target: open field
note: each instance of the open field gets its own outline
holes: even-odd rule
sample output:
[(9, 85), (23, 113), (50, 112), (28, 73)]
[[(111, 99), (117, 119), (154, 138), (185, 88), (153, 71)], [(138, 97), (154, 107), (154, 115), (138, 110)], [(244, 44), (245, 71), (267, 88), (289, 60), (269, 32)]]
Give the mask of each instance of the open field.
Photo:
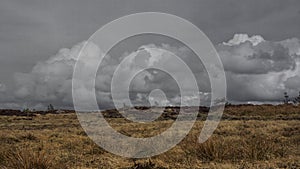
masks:
[[(247, 168), (263, 168), (267, 169), (276, 168), (288, 168), (293, 169), (300, 168), (300, 106), (287, 105), (277, 106), (266, 105), (260, 106), (242, 105), (244, 106), (231, 106), (227, 107), (222, 120), (211, 138), (206, 142), (202, 144), (197, 143), (197, 138), (204, 123), (201, 119), (205, 119), (205, 112), (200, 113), (199, 118), (190, 133), (182, 142), (172, 149), (165, 153), (148, 159), (139, 159), (137, 160), (125, 158), (114, 155), (106, 151), (94, 144), (92, 140), (87, 137), (80, 125), (74, 113), (47, 114), (41, 115), (40, 114), (16, 116), (10, 116), (4, 115), (0, 116), (0, 168), (133, 168), (238, 168), (242, 169)], [(120, 132), (129, 136), (138, 137), (153, 136), (167, 129), (173, 122), (173, 118), (167, 118), (147, 124), (141, 124), (130, 122), (122, 118), (108, 118), (110, 125)], [(172, 109), (165, 112), (172, 114)]]

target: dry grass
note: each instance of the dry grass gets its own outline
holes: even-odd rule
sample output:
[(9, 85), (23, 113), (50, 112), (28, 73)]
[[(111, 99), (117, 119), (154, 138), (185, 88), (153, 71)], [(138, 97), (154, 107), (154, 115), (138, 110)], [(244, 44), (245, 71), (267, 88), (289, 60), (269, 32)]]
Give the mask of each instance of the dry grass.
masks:
[[(78, 122), (75, 114), (49, 114), (33, 117), (29, 120), (23, 117), (9, 116), (0, 116), (0, 168), (66, 168), (238, 168), (242, 169), (247, 168), (300, 168), (300, 125), (299, 120), (285, 119), (287, 120), (275, 120), (271, 118), (267, 120), (222, 120), (213, 136), (209, 140), (202, 144), (198, 143), (199, 130), (203, 125), (203, 121), (197, 121), (188, 136), (179, 144), (167, 152), (149, 159), (141, 159), (137, 160), (120, 157), (112, 154), (99, 147), (90, 139), (86, 135), (83, 131)], [(117, 130), (124, 134), (136, 137), (152, 136), (163, 131), (172, 125), (173, 120), (157, 121), (147, 125), (129, 122), (123, 119), (108, 119), (109, 123)], [(225, 111), (237, 112), (236, 108)], [(241, 107), (242, 111), (249, 108)], [(297, 116), (295, 111), (291, 116)], [(259, 111), (260, 108), (251, 108)], [(261, 113), (256, 113), (255, 116), (259, 115)], [(268, 110), (260, 110), (265, 112)]]
[(35, 152), (30, 149), (26, 149), (26, 148), (21, 150), (19, 149), (10, 149), (6, 152), (4, 154), (2, 158), (3, 158), (3, 163), (1, 167), (11, 169), (9, 168), (22, 169), (50, 169), (55, 167), (53, 164), (53, 163), (50, 158), (45, 155), (45, 152), (40, 152), (42, 151)]

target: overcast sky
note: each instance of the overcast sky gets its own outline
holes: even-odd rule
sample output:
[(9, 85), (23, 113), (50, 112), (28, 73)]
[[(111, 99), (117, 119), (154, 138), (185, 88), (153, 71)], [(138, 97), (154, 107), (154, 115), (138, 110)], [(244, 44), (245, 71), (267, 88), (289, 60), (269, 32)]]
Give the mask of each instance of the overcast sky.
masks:
[[(300, 63), (299, 59), (300, 51), (299, 41), (300, 37), (300, 1), (296, 0), (243, 0), (229, 0), (225, 1), (215, 0), (115, 0), (106, 1), (102, 0), (50, 0), (46, 1), (34, 0), (1, 0), (0, 5), (0, 104), (3, 108), (19, 108), (28, 105), (32, 107), (42, 107), (50, 102), (54, 102), (59, 107), (71, 107), (71, 102), (69, 77), (72, 72), (72, 66), (68, 70), (65, 65), (71, 63), (83, 42), (103, 25), (122, 16), (139, 12), (161, 12), (173, 14), (188, 20), (197, 26), (206, 34), (216, 47), (223, 62), (228, 80), (228, 99), (237, 102), (245, 102), (250, 101), (254, 102), (281, 101), (284, 90), (292, 94), (300, 90), (300, 84), (299, 69)], [(137, 44), (132, 46), (156, 44), (157, 48), (170, 50), (181, 55), (193, 55), (187, 50), (181, 50), (185, 47), (175, 44), (164, 46), (167, 42), (160, 40), (161, 44), (145, 40), (140, 40), (141, 44)], [(118, 51), (111, 55), (127, 55), (133, 52), (134, 47), (130, 46), (126, 53)], [(59, 58), (63, 58), (60, 64), (50, 62)], [(51, 75), (49, 84), (44, 78)], [(170, 96), (172, 100), (176, 100), (176, 96)], [(242, 91), (235, 90), (242, 87)], [(46, 95), (50, 97), (45, 99)]]

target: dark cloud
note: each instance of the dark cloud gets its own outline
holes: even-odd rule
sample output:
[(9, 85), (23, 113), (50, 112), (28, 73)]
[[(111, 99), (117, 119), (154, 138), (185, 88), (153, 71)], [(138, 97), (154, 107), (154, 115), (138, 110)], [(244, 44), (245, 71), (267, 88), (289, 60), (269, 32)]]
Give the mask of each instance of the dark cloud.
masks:
[[(142, 1), (138, 0), (106, 1), (86, 0), (88, 1), (71, 0), (35, 1), (37, 0), (20, 1), (2, 0), (0, 4), (0, 91), (1, 101), (5, 107), (23, 105), (24, 100), (51, 102), (70, 106), (70, 70), (75, 59), (68, 58), (76, 53), (73, 45), (86, 39), (103, 25), (122, 16), (138, 12), (154, 11), (174, 14), (190, 21), (204, 31), (216, 46), (222, 58), (229, 80), (229, 99), (236, 100), (279, 100), (283, 91), (288, 90), (292, 93), (299, 89), (296, 84), (299, 67), (299, 59), (300, 51), (299, 47), (300, 31), (299, 13), (300, 1), (294, 0), (283, 1), (279, 0), (247, 0), (243, 1), (235, 0), (224, 1), (214, 0), (190, 0), (186, 1), (176, 0), (167, 0), (163, 1), (157, 0)], [(168, 44), (162, 39), (160, 48), (168, 50), (181, 56), (184, 61), (189, 63), (203, 92), (209, 92), (210, 86), (207, 75), (201, 64), (194, 59), (192, 51), (173, 43)], [(139, 41), (123, 44), (123, 48), (128, 49), (128, 53), (121, 51), (116, 51), (113, 56), (106, 60), (106, 65), (101, 71), (110, 73), (120, 61), (116, 56), (121, 55), (125, 56), (143, 44), (149, 44), (154, 38), (147, 37)], [(101, 96), (107, 100), (111, 100), (108, 94), (110, 92), (109, 81), (112, 76), (108, 73), (97, 80), (97, 88)], [(233, 38), (231, 42), (229, 41), (235, 33), (244, 33), (250, 35), (262, 35), (266, 41), (259, 43), (259, 36), (247, 41), (240, 43), (238, 39)], [(246, 89), (238, 92), (234, 91), (237, 87)], [(232, 46), (223, 44), (226, 40)], [(48, 76), (48, 81), (42, 79)], [(43, 107), (39, 103), (36, 107)], [(59, 60), (51, 62), (54, 58)], [(54, 55), (58, 50), (58, 54)]]
[(296, 0), (289, 0), (285, 1), (277, 0), (269, 0), (265, 1), (257, 0), (247, 0), (243, 1), (235, 0), (224, 1), (214, 0), (190, 0), (186, 1), (176, 0), (151, 0), (143, 1), (139, 0), (109, 1), (101, 1), (89, 0), (85, 1), (75, 0), (60, 0), (44, 1), (28, 0), (25, 2), (17, 0), (13, 1), (9, 0), (2, 0), (0, 4), (0, 49), (1, 53), (0, 72), (0, 78), (10, 83), (13, 72), (27, 72), (38, 61), (46, 59), (62, 47), (70, 47), (76, 43), (85, 40), (98, 29), (103, 25), (122, 16), (138, 12), (154, 11), (174, 14), (184, 18), (190, 21), (196, 25), (207, 34), (214, 44), (220, 43), (232, 37), (234, 33), (244, 32), (250, 35), (257, 34), (263, 35), (267, 40), (278, 40), (293, 37), (300, 38), (299, 17), (299, 12), (300, 2)]
[[(295, 38), (274, 42), (265, 40), (261, 37), (257, 39), (246, 35), (236, 35), (233, 39), (218, 45), (217, 48), (224, 65), (226, 72), (228, 91), (228, 99), (235, 102), (259, 102), (272, 101), (277, 102), (282, 100), (282, 96), (284, 92), (295, 93), (300, 89), (300, 73), (299, 40)], [(125, 88), (126, 82), (130, 80), (130, 96), (132, 104), (150, 104), (149, 100), (154, 100), (150, 93), (155, 89), (159, 89), (164, 92), (166, 98), (155, 98), (155, 100), (162, 100), (158, 103), (175, 105), (180, 103), (180, 94), (178, 85), (171, 75), (165, 72), (153, 69), (146, 70), (137, 74), (138, 67), (142, 67), (153, 64), (159, 64), (169, 68), (180, 75), (178, 76), (183, 83), (183, 88), (188, 90), (190, 81), (186, 80), (184, 74), (180, 74), (179, 67), (183, 66), (176, 63), (168, 52), (180, 57), (192, 70), (200, 87), (200, 91), (202, 98), (209, 99), (210, 86), (208, 82), (208, 76), (203, 66), (200, 61), (195, 59), (191, 50), (185, 46), (177, 47), (165, 44), (159, 46), (151, 44), (142, 46), (137, 50), (130, 53), (126, 52), (119, 58), (107, 55), (99, 68), (96, 80), (96, 93), (99, 104), (102, 108), (109, 107), (113, 105), (111, 93), (112, 77), (120, 63), (124, 58), (128, 58), (119, 68), (122, 73), (116, 82), (118, 88)], [(72, 107), (71, 87), (72, 73), (79, 51), (84, 43), (81, 43), (69, 49), (61, 49), (57, 54), (52, 56), (47, 60), (36, 64), (29, 73), (15, 73), (15, 85), (13, 96), (8, 104), (18, 103), (26, 100), (36, 107), (53, 103), (62, 107)], [(96, 56), (101, 55), (101, 52), (97, 46), (91, 45), (83, 53), (87, 58), (84, 64), (88, 70), (95, 62)], [(183, 98), (183, 102), (188, 104), (193, 103), (194, 93), (190, 93), (190, 97)], [(127, 93), (118, 92), (119, 102), (123, 102)], [(90, 89), (90, 87), (80, 89), (83, 99)], [(3, 83), (0, 92), (5, 92), (6, 88)], [(128, 78), (135, 74), (133, 80)]]

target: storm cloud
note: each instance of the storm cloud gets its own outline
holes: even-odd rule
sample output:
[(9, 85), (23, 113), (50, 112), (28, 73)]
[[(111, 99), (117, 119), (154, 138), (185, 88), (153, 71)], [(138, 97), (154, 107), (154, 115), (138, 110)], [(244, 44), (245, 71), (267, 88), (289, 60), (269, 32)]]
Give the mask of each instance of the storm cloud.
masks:
[[(215, 46), (223, 63), (226, 73), (228, 91), (227, 100), (234, 102), (263, 102), (267, 101), (276, 102), (280, 102), (285, 91), (292, 95), (297, 94), (300, 89), (300, 46), (299, 39), (293, 38), (280, 41), (271, 41), (265, 40), (261, 35), (251, 36), (244, 34), (236, 34), (233, 38)], [(1, 96), (1, 105), (20, 107), (24, 106), (24, 102), (35, 108), (40, 108), (50, 103), (62, 108), (72, 108), (72, 78), (74, 66), (77, 60), (78, 55), (82, 47), (87, 42), (82, 42), (69, 49), (65, 48), (61, 49), (47, 60), (38, 62), (28, 73), (14, 73), (14, 85), (10, 92), (5, 85), (1, 83), (0, 88), (0, 95), (8, 92), (13, 95), (9, 98), (5, 99)], [(179, 65), (172, 65), (172, 57), (167, 52), (155, 53), (157, 51), (168, 51), (181, 58), (193, 71), (200, 89), (200, 94), (202, 98), (209, 99), (210, 86), (208, 76), (201, 62), (196, 60), (193, 52), (188, 48), (184, 46), (172, 46), (168, 44), (164, 44), (158, 45), (151, 44), (142, 46), (137, 50), (123, 53), (120, 57), (108, 55), (105, 56), (103, 61), (100, 65), (96, 79), (96, 94), (100, 106), (105, 108), (111, 106), (112, 102), (111, 93), (111, 82), (114, 71), (124, 58), (129, 57), (133, 58), (122, 69), (129, 76), (124, 76), (117, 81), (120, 87), (125, 87), (121, 85), (133, 74), (136, 74), (136, 66), (143, 64), (163, 64), (173, 68), (175, 72)], [(132, 80), (130, 86), (130, 96), (132, 103), (150, 105), (149, 101), (160, 100), (150, 94), (152, 90), (159, 89), (163, 91), (167, 100), (161, 100), (154, 104), (173, 105), (177, 105), (180, 99), (180, 94), (175, 80), (167, 73), (157, 70), (148, 70), (138, 73)], [(101, 50), (94, 44), (85, 48), (84, 55), (88, 58), (85, 60), (87, 67), (94, 66), (93, 64), (98, 57), (88, 57), (91, 56), (102, 56)], [(184, 98), (183, 101), (190, 105), (193, 101), (194, 95), (192, 93), (189, 98)], [(184, 75), (180, 76), (185, 85), (185, 89), (189, 87), (189, 82), (184, 79)], [(82, 98), (86, 92), (89, 88), (82, 89)]]

